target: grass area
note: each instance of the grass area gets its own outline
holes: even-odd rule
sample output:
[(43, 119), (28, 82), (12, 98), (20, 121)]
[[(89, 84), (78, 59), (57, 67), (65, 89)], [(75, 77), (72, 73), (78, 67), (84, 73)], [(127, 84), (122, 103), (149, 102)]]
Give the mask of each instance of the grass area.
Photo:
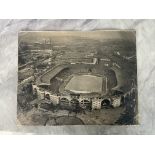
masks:
[(65, 88), (67, 90), (77, 93), (89, 93), (96, 92), (94, 93), (98, 92), (101, 93), (102, 91), (102, 77), (99, 77), (91, 75), (74, 75), (68, 83)]
[(26, 113), (21, 113), (18, 115), (18, 119), (22, 125), (80, 125), (78, 124), (92, 125), (101, 124), (99, 125), (108, 124), (114, 124), (119, 118), (124, 111), (124, 107), (120, 107), (116, 109), (109, 108), (111, 109), (106, 109), (90, 111), (85, 111), (85, 113), (82, 112), (78, 113), (72, 112), (71, 114), (69, 111), (65, 110), (59, 110), (54, 112), (52, 111), (45, 111), (39, 110), (35, 108), (32, 109)]

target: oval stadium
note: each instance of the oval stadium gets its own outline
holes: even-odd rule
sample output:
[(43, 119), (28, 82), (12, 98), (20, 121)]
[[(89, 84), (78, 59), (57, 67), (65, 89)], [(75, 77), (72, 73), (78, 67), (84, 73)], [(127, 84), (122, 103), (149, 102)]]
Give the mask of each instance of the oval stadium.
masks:
[(110, 104), (114, 106), (118, 106), (122, 103), (120, 103), (117, 105), (113, 105), (112, 99), (110, 96), (112, 92), (112, 89), (116, 87), (118, 83), (115, 71), (110, 67), (105, 66), (105, 62), (101, 60), (98, 58), (93, 58), (91, 63), (88, 64), (86, 63), (63, 64), (55, 66), (53, 69), (49, 70), (38, 78), (36, 81), (36, 85), (33, 85), (33, 89), (36, 94), (37, 91), (38, 98), (42, 99), (46, 98), (51, 100), (54, 104), (68, 104), (68, 106), (72, 106), (73, 99), (77, 101), (76, 103), (80, 106), (85, 108), (90, 107), (90, 109), (99, 109), (106, 104)]

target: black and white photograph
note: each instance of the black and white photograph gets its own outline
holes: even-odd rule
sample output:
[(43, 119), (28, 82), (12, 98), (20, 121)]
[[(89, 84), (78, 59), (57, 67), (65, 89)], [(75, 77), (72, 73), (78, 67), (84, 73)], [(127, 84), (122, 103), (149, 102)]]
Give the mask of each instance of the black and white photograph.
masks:
[(80, 0), (76, 1), (71, 0), (63, 1), (59, 0), (33, 1), (34, 0), (12, 1), (7, 0), (1, 1), (0, 10), (0, 120), (0, 138), (1, 154), (12, 155), (40, 155), (44, 154), (79, 155), (83, 154), (88, 155), (100, 154), (117, 155), (145, 154), (153, 155), (154, 149), (155, 121), (155, 30), (154, 1), (125, 1), (121, 0), (117, 1), (111, 0), (107, 1), (101, 0), (84, 1)]
[(96, 30), (92, 31), (21, 31), (18, 35), (18, 84), (17, 107), (17, 117), (19, 125), (37, 125), (41, 126), (74, 125), (134, 125), (138, 124), (137, 71), (136, 48), (136, 31), (132, 30)]

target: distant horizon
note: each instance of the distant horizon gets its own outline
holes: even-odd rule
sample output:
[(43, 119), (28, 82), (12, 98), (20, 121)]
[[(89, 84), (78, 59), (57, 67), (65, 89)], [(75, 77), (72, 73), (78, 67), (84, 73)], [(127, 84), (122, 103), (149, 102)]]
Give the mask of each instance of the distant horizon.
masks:
[(42, 42), (45, 40), (57, 40), (55, 39), (63, 40), (64, 42), (67, 40), (69, 41), (72, 37), (75, 38), (87, 39), (103, 41), (110, 40), (121, 40), (135, 42), (136, 40), (136, 31), (126, 30), (97, 30), (95, 31), (23, 31), (19, 32), (19, 41), (22, 42)]

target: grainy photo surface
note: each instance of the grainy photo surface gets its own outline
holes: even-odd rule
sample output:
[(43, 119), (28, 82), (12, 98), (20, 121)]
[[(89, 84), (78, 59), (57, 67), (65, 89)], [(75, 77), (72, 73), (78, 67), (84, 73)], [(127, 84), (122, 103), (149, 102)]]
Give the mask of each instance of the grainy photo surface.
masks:
[(17, 98), (18, 102), (17, 109), (17, 117), (21, 125), (38, 125), (42, 126), (59, 125), (133, 125), (138, 124), (138, 118), (137, 79), (136, 45), (136, 32), (131, 30), (118, 31), (114, 30), (104, 31), (39, 31), (24, 31), (19, 33), (18, 48), (18, 94)]

